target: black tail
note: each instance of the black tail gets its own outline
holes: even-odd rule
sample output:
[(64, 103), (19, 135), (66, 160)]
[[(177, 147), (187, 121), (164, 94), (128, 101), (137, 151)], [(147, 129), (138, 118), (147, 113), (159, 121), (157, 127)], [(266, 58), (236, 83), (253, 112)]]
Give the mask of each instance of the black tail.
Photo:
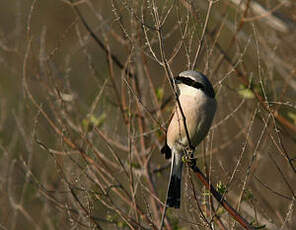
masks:
[(168, 191), (167, 200), (167, 204), (169, 207), (180, 208), (181, 189), (181, 179), (175, 175), (173, 174), (171, 177), (171, 178)]
[(167, 206), (169, 207), (180, 208), (181, 190), (182, 167), (183, 165), (182, 159), (182, 155), (173, 153), (172, 155), (171, 168), (169, 184), (168, 188), (167, 199)]

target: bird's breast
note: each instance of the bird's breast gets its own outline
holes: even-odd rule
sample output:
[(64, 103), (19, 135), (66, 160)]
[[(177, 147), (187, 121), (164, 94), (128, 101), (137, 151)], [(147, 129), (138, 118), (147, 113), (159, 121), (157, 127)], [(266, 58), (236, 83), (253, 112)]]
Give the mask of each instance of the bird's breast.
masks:
[[(186, 124), (187, 129), (190, 137), (191, 143), (194, 146), (198, 145), (204, 138), (207, 134), (213, 120), (216, 109), (216, 99), (208, 97), (202, 92), (193, 96), (189, 95), (180, 95), (179, 99), (183, 112), (185, 116)], [(177, 105), (171, 122), (168, 128), (167, 138), (168, 146), (176, 148), (183, 148), (188, 145), (188, 140), (184, 126), (184, 123), (180, 108), (177, 108), (180, 106)]]

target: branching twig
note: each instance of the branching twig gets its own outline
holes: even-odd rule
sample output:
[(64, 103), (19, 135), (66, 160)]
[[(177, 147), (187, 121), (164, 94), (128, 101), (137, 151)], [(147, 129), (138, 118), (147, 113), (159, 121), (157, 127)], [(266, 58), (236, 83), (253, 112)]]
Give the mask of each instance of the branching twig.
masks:
[(241, 226), (248, 230), (255, 230), (255, 227), (251, 226), (233, 207), (229, 204), (228, 203), (218, 191), (209, 183), (209, 179), (205, 176), (197, 166), (195, 161), (193, 161), (193, 162), (190, 166), (190, 167), (194, 172), (197, 177), (211, 193), (219, 203), (220, 205), (224, 207), (227, 211), (235, 220), (239, 222)]

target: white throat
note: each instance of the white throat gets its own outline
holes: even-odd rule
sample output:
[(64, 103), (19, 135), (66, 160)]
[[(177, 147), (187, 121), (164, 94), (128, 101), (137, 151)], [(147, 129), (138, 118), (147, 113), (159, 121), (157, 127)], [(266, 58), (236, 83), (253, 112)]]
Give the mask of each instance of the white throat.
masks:
[(191, 96), (195, 96), (200, 95), (205, 93), (200, 89), (195, 88), (184, 84), (179, 84), (181, 85), (177, 85), (179, 86), (180, 94), (181, 95)]

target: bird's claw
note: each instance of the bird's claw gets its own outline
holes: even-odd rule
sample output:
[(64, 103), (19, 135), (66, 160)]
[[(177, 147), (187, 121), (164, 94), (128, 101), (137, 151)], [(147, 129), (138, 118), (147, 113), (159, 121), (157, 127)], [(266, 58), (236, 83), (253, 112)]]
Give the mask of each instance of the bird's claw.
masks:
[(182, 156), (182, 160), (183, 162), (188, 164), (191, 168), (195, 166), (196, 164), (196, 157), (195, 159), (193, 154), (194, 152), (194, 148), (190, 147), (188, 147), (187, 149), (186, 147), (185, 154)]
[(190, 168), (194, 168), (196, 165), (196, 158), (192, 158), (187, 162), (190, 167)]

